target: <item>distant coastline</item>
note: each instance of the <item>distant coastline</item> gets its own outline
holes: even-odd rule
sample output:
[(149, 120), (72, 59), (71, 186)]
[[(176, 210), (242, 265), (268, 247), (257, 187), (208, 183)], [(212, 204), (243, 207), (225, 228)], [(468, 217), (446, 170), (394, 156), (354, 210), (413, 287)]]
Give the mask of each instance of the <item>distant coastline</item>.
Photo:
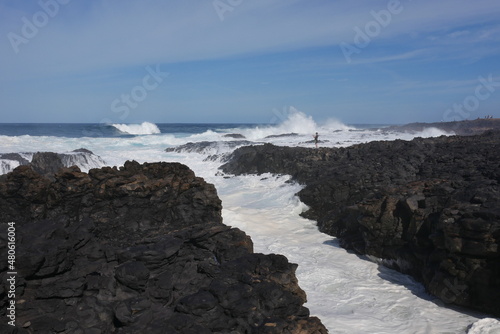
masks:
[(489, 119), (484, 119), (468, 120), (449, 122), (421, 123), (423, 122), (411, 123), (403, 125), (390, 126), (384, 129), (389, 130), (393, 130), (405, 132), (415, 132), (422, 131), (426, 128), (436, 128), (448, 132), (452, 132), (458, 135), (474, 135), (483, 133), (489, 130), (500, 130), (500, 118), (491, 118)]

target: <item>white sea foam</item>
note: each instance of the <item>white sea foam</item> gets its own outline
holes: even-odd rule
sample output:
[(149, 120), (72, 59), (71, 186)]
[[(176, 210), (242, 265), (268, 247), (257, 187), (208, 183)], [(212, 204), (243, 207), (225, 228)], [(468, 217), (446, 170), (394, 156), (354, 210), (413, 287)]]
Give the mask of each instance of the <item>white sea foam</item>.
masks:
[(274, 136), (286, 134), (313, 135), (319, 128), (318, 124), (309, 116), (293, 107), (290, 108), (287, 114), (287, 118), (282, 120), (282, 122), (276, 125), (260, 126), (252, 128), (234, 130), (238, 131), (250, 140), (262, 140), (269, 136)]
[(500, 334), (500, 322), (496, 319), (488, 318), (483, 319), (479, 320), (473, 324), (467, 333), (470, 334)]
[(103, 167), (107, 164), (102, 158), (96, 155), (84, 152), (69, 152), (61, 155), (61, 160), (65, 167), (78, 166), (82, 172), (88, 172), (90, 169)]
[(336, 119), (332, 118), (328, 118), (322, 125), (321, 123), (321, 129), (323, 129), (327, 131), (335, 131), (346, 130), (355, 129), (352, 127), (348, 126), (344, 124), (340, 121)]
[(10, 172), (20, 165), (20, 164), (18, 161), (5, 159), (0, 159), (0, 175), (3, 174), (9, 173)]
[[(207, 130), (207, 131), (197, 134), (193, 134), (186, 137), (187, 140), (191, 142), (210, 141), (220, 141), (224, 140), (224, 139), (223, 135), (212, 130)], [(230, 138), (226, 139), (229, 140)]]
[[(100, 157), (96, 155), (86, 152), (62, 152), (60, 156), (62, 164), (66, 167), (74, 166), (78, 166), (82, 171), (87, 172), (93, 168), (99, 168), (105, 166), (106, 162)], [(20, 166), (20, 162), (15, 160), (5, 159), (0, 159), (0, 175), (8, 173), (14, 170), (16, 167)], [(32, 161), (34, 153), (28, 152), (19, 153), (21, 157), (27, 160), (28, 162)]]
[(418, 132), (418, 136), (423, 138), (434, 137), (455, 135), (455, 133), (453, 132), (447, 132), (434, 127), (428, 127), (430, 128), (425, 128), (420, 132)]
[(314, 133), (318, 128), (318, 126), (311, 116), (307, 115), (304, 113), (293, 107), (290, 107), (289, 113), (287, 118), (276, 128), (282, 133), (294, 133), (305, 134)]
[[(297, 271), (300, 286), (306, 291), (308, 300), (307, 306), (312, 314), (319, 317), (331, 333), (465, 333), (466, 328), (478, 318), (463, 314), (440, 306), (432, 301), (432, 297), (426, 294), (423, 286), (408, 276), (380, 266), (370, 261), (361, 259), (339, 247), (337, 239), (319, 232), (316, 227), (315, 222), (302, 218), (297, 214), (306, 208), (293, 194), (301, 189), (299, 185), (286, 183), (289, 177), (278, 177), (267, 174), (260, 176), (241, 176), (228, 179), (206, 176), (209, 181), (215, 183), (223, 203), (224, 223), (245, 230), (252, 238), (256, 252), (284, 254), (292, 262), (300, 264)], [(198, 174), (203, 173), (202, 168), (198, 168)]]
[(161, 132), (157, 125), (149, 122), (144, 122), (140, 124), (112, 124), (112, 127), (113, 126), (121, 132), (126, 134), (139, 135), (159, 134)]

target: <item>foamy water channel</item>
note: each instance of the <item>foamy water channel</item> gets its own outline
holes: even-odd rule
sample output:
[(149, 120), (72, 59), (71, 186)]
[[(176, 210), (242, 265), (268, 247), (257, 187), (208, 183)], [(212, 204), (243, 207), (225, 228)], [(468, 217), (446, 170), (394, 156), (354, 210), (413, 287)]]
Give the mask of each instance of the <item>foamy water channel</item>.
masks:
[[(482, 319), (484, 315), (462, 312), (447, 308), (426, 293), (424, 287), (410, 277), (380, 266), (366, 259), (347, 252), (338, 246), (338, 241), (333, 237), (319, 232), (315, 222), (299, 217), (300, 213), (308, 209), (295, 195), (301, 188), (299, 184), (287, 183), (288, 176), (263, 175), (259, 176), (224, 176), (218, 171), (221, 161), (204, 161), (208, 155), (222, 152), (228, 148), (214, 148), (213, 152), (193, 153), (165, 153), (165, 148), (191, 142), (232, 140), (212, 131), (198, 134), (177, 136), (170, 134), (157, 134), (123, 138), (75, 138), (19, 136), (15, 137), (1, 136), (0, 153), (41, 151), (66, 152), (82, 147), (89, 149), (104, 159), (107, 165), (121, 166), (127, 160), (135, 160), (139, 162), (176, 161), (188, 165), (199, 176), (214, 184), (222, 201), (224, 223), (241, 229), (251, 236), (256, 252), (284, 254), (291, 262), (298, 264), (297, 274), (301, 288), (306, 291), (311, 314), (319, 317), (331, 333), (466, 333), (468, 326), (475, 323), (470, 333), (500, 333), (500, 323), (493, 319)], [(279, 145), (310, 146), (311, 130), (315, 125), (309, 117), (275, 127), (255, 129), (235, 129), (250, 139), (260, 142), (272, 142)], [(410, 139), (416, 136), (430, 136), (444, 134), (434, 129), (418, 134), (401, 134), (372, 131), (353, 131), (347, 127), (337, 125), (335, 129), (320, 128), (323, 146), (338, 147), (375, 140)], [(305, 131), (296, 136), (265, 139), (264, 135), (292, 132), (300, 129), (296, 122), (306, 126)]]

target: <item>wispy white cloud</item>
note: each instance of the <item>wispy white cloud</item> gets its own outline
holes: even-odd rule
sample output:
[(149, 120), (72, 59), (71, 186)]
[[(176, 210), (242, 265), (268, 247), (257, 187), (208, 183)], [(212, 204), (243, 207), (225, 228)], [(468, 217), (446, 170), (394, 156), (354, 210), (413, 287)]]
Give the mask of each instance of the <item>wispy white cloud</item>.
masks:
[[(354, 26), (362, 26), (373, 19), (369, 12), (384, 10), (388, 5), (384, 2), (361, 1), (354, 4), (344, 1), (297, 1), (285, 2), (276, 0), (244, 1), (232, 10), (224, 13), (224, 21), (221, 20), (211, 1), (195, 2), (179, 1), (149, 1), (141, 2), (126, 0), (122, 1), (90, 1), (85, 6), (74, 1), (60, 8), (58, 14), (33, 38), (26, 44), (21, 44), (19, 54), (15, 54), (7, 38), (2, 39), (0, 55), (9, 68), (21, 73), (26, 69), (33, 73), (37, 71), (64, 72), (126, 66), (159, 62), (172, 62), (207, 59), (292, 50), (318, 46), (336, 46), (339, 42), (352, 40)], [(399, 43), (411, 33), (425, 35), (445, 30), (445, 35), (458, 41), (474, 42), (464, 30), (452, 30), (467, 24), (484, 22), (500, 15), (500, 8), (495, 1), (478, 0), (473, 3), (463, 0), (445, 0), (440, 2), (430, 1), (400, 1), (404, 9), (400, 15), (394, 17), (387, 29), (378, 38), (386, 42), (392, 40)], [(0, 34), (5, 36), (10, 32), (20, 33), (23, 17), (31, 18), (29, 11), (3, 6), (4, 16), (10, 19), (0, 24)], [(489, 39), (498, 26), (491, 31), (485, 30), (475, 33)], [(31, 14), (38, 7), (30, 6)]]
[(471, 32), (467, 30), (463, 30), (459, 31), (455, 31), (447, 35), (452, 38), (457, 38), (467, 36), (471, 34)]
[[(258, 64), (238, 63), (231, 72), (251, 71), (253, 67), (269, 75), (251, 79), (258, 83), (273, 83), (259, 86), (275, 87), (277, 79), (287, 83), (289, 76), (308, 76), (317, 80), (321, 78), (339, 78), (357, 84), (353, 77), (361, 77), (357, 67), (346, 63), (339, 48), (340, 43), (354, 43), (355, 28), (365, 29), (366, 25), (375, 20), (373, 14), (387, 10), (389, 1), (360, 0), (355, 2), (344, 0), (333, 1), (315, 0), (244, 0), (235, 5), (223, 0), (232, 9), (222, 13), (214, 8), (213, 1), (157, 0), (136, 1), (130, 0), (107, 0), (71, 1), (66, 5), (60, 5), (57, 12), (25, 43), (18, 45), (19, 52), (15, 53), (8, 37), (11, 32), (21, 36), (26, 20), (33, 22), (33, 16), (42, 11), (38, 1), (22, 1), (0, 0), (0, 86), (10, 92), (25, 86), (25, 92), (37, 92), (44, 82), (51, 85), (44, 91), (49, 99), (57, 99), (59, 94), (80, 96), (80, 102), (86, 94), (96, 94), (96, 87), (102, 88), (102, 100), (115, 93), (109, 88), (114, 85), (131, 86), (135, 79), (128, 75), (149, 65), (160, 64), (166, 69), (184, 66), (185, 62), (203, 62), (210, 67), (213, 60), (260, 59)], [(483, 65), (481, 61), (500, 55), (500, 2), (496, 0), (418, 0), (400, 0), (402, 11), (396, 15), (392, 15), (390, 21), (361, 53), (352, 59), (354, 64), (378, 67), (407, 66), (403, 72), (414, 72), (416, 66), (447, 61), (474, 66), (472, 71), (478, 75), (494, 72), (492, 65)], [(447, 80), (436, 79), (429, 73), (429, 80), (409, 78), (406, 82), (428, 85), (435, 81), (443, 82)], [(399, 68), (388, 71), (392, 83), (400, 75)], [(466, 74), (461, 78), (454, 72), (449, 75), (456, 80), (465, 80), (476, 75)], [(394, 88), (389, 82), (379, 85), (389, 91)], [(302, 56), (272, 58), (277, 54)], [(54, 3), (59, 0), (40, 0), (45, 3)], [(16, 104), (10, 96), (11, 106)]]
[(370, 58), (352, 61), (352, 65), (361, 64), (370, 64), (388, 62), (407, 60), (419, 58), (423, 55), (428, 54), (428, 50), (423, 49), (419, 50), (415, 50), (403, 53), (394, 54), (388, 55), (381, 57)]

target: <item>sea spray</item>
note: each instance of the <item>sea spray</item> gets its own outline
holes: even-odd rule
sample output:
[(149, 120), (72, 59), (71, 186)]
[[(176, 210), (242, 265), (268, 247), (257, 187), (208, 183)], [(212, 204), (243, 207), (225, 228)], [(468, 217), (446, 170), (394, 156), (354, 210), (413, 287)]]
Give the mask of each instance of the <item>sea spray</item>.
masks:
[(161, 133), (161, 132), (157, 125), (149, 122), (144, 122), (140, 124), (112, 124), (112, 127), (113, 126), (123, 133), (134, 135), (142, 135), (157, 134)]

